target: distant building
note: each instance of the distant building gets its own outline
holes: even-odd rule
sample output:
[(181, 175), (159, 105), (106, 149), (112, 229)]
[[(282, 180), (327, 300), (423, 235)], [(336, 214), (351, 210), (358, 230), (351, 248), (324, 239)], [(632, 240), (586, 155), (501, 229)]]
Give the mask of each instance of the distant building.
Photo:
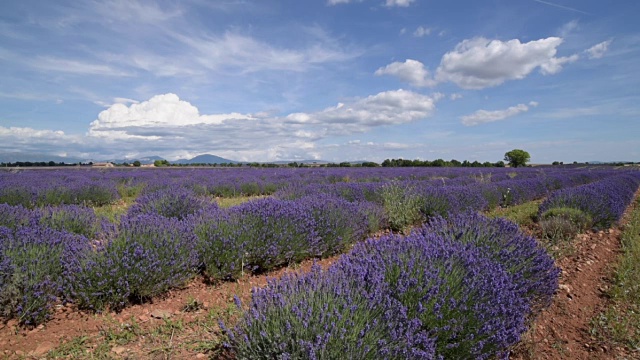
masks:
[(113, 167), (115, 166), (111, 163), (107, 162), (100, 162), (96, 163), (94, 163), (93, 162), (92, 167)]

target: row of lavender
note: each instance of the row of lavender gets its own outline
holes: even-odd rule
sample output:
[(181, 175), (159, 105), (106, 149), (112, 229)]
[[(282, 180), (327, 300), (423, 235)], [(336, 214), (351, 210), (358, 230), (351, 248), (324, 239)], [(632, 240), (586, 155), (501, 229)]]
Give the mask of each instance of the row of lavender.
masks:
[(606, 178), (602, 180), (576, 187), (562, 189), (554, 192), (540, 205), (538, 215), (541, 220), (557, 217), (566, 221), (579, 221), (584, 228), (595, 228), (604, 229), (608, 228), (621, 219), (622, 215), (634, 196), (640, 185), (640, 172), (630, 172), (625, 174)]
[[(331, 359), (335, 358), (470, 359), (508, 358), (510, 348), (518, 342), (537, 312), (548, 305), (558, 284), (559, 270), (549, 256), (532, 237), (524, 235), (515, 224), (502, 219), (489, 219), (475, 213), (452, 214), (448, 219), (436, 216), (427, 224), (405, 237), (394, 235), (361, 243), (326, 271), (316, 268), (309, 273), (271, 281), (266, 288), (255, 290), (248, 308), (236, 301), (243, 314), (238, 324), (230, 329), (224, 328), (229, 339), (226, 345), (238, 359), (273, 358)], [(633, 172), (610, 177), (596, 182), (554, 192), (540, 207), (540, 217), (564, 209), (578, 210), (589, 217), (591, 227), (608, 227), (620, 219), (640, 185), (640, 173)]]
[[(475, 181), (463, 184), (459, 181), (452, 185), (435, 186), (433, 181), (408, 180), (385, 182), (291, 185), (276, 192), (275, 196), (282, 199), (294, 199), (321, 194), (340, 197), (350, 201), (369, 201), (382, 205), (386, 211), (391, 229), (395, 231), (401, 231), (407, 227), (419, 224), (433, 216), (446, 216), (450, 213), (458, 213), (468, 211), (486, 211), (499, 206), (506, 207), (546, 197), (557, 190), (571, 188), (626, 173), (605, 171), (603, 172), (563, 172), (548, 174), (540, 174), (536, 177), (511, 178), (507, 180), (495, 181)], [(436, 184), (441, 182), (436, 179)]]
[[(19, 206), (0, 205), (0, 225), (5, 227), (0, 232), (0, 306), (4, 317), (15, 317), (26, 323), (37, 323), (45, 320), (55, 297), (74, 302), (82, 308), (97, 310), (122, 308), (132, 302), (144, 300), (181, 284), (200, 272), (213, 280), (233, 279), (245, 271), (264, 271), (280, 265), (311, 257), (320, 257), (343, 251), (349, 245), (386, 224), (386, 218), (391, 216), (407, 194), (416, 199), (416, 182), (411, 182), (411, 192), (394, 184), (382, 186), (382, 193), (399, 191), (400, 200), (384, 195), (379, 204), (363, 201), (350, 201), (332, 196), (307, 196), (294, 200), (260, 199), (226, 210), (218, 209), (209, 197), (198, 196), (193, 190), (175, 186), (142, 195), (117, 226), (97, 219), (92, 209), (74, 206), (48, 207), (32, 210)], [(456, 193), (443, 186), (440, 191), (451, 196)], [(469, 193), (461, 193), (460, 197), (470, 197)]]
[[(13, 172), (0, 170), (0, 202), (32, 208), (41, 206), (65, 204), (82, 204), (98, 206), (114, 202), (123, 197), (130, 198), (140, 194), (178, 185), (191, 189), (199, 194), (225, 197), (263, 195), (269, 195), (284, 188), (312, 186), (323, 186), (330, 187), (335, 184), (361, 183), (381, 185), (390, 181), (417, 182), (429, 187), (458, 186), (547, 178), (549, 182), (563, 182), (565, 178), (574, 178), (574, 182), (586, 183), (607, 174), (611, 174), (613, 170), (586, 170), (582, 171), (554, 169), (500, 169), (482, 170), (466, 168), (400, 168), (348, 169), (334, 168), (286, 169), (147, 169), (113, 170), (70, 169), (56, 170), (32, 170)], [(558, 186), (550, 183), (547, 187)]]
[(490, 219), (472, 213), (454, 215), (448, 219), (438, 217), (405, 237), (393, 235), (360, 243), (348, 254), (342, 257), (325, 272), (317, 268), (306, 274), (289, 276), (270, 282), (266, 288), (254, 290), (251, 302), (236, 326), (225, 330), (228, 337), (227, 345), (237, 359), (330, 359), (343, 358), (374, 359), (471, 359), (508, 358), (509, 348), (518, 342), (528, 326), (531, 316), (548, 305), (558, 284), (559, 269), (533, 238), (523, 234), (516, 225), (502, 219)]
[(326, 196), (312, 197), (291, 201), (268, 198), (257, 199), (229, 209), (220, 209), (212, 199), (196, 195), (193, 191), (178, 187), (142, 195), (116, 225), (97, 217), (92, 208), (70, 205), (32, 209), (0, 203), (0, 311), (3, 318), (17, 318), (23, 324), (37, 324), (47, 320), (56, 301), (70, 301), (82, 309), (101, 311), (105, 309), (119, 310), (133, 303), (147, 300), (183, 284), (200, 273), (211, 281), (235, 279), (245, 272), (262, 272), (311, 257), (323, 257), (346, 251), (347, 247), (384, 226), (384, 210), (375, 204), (352, 202)]

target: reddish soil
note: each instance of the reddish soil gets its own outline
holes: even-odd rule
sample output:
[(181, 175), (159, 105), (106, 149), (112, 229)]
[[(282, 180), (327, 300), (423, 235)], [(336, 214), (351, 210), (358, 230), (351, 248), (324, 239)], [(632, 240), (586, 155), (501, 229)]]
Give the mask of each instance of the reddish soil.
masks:
[[(513, 359), (531, 360), (564, 359), (629, 359), (640, 358), (638, 354), (634, 354), (627, 349), (610, 345), (600, 341), (591, 334), (592, 325), (590, 321), (608, 306), (607, 295), (617, 258), (621, 251), (620, 234), (620, 226), (608, 230), (581, 234), (574, 239), (572, 250), (555, 262), (562, 270), (559, 288), (556, 293), (552, 305), (539, 315), (519, 346), (514, 351)], [(630, 206), (624, 215), (621, 224), (626, 222), (634, 206)], [(636, 198), (640, 195), (638, 191)]]
[[(17, 326), (15, 319), (0, 325), (0, 358), (15, 359), (45, 359), (47, 352), (77, 337), (85, 336), (89, 339), (87, 348), (95, 348), (104, 337), (105, 331), (112, 330), (116, 332), (133, 324), (140, 326), (136, 333), (145, 334), (165, 323), (164, 317), (174, 323), (181, 322), (186, 330), (176, 331), (175, 338), (173, 333), (164, 337), (175, 344), (182, 341), (203, 340), (192, 338), (203, 334), (196, 332), (195, 328), (200, 328), (210, 309), (223, 318), (225, 313), (234, 313), (228, 310), (235, 308), (234, 295), (238, 296), (245, 305), (250, 301), (252, 288), (266, 286), (268, 278), (279, 278), (289, 272), (309, 272), (314, 263), (312, 259), (291, 267), (286, 267), (265, 275), (247, 276), (234, 282), (229, 282), (213, 285), (206, 284), (202, 278), (195, 279), (185, 288), (172, 291), (165, 296), (152, 302), (129, 307), (119, 313), (92, 314), (79, 311), (71, 306), (67, 307), (58, 305), (53, 319), (34, 329), (26, 329)], [(202, 354), (182, 348), (174, 349), (170, 355), (157, 349), (168, 344), (154, 344), (140, 336), (138, 339), (122, 346), (113, 343), (109, 355), (116, 359), (180, 359), (207, 358)], [(194, 300), (201, 304), (200, 309), (192, 312), (184, 311), (185, 306)], [(339, 257), (335, 257), (314, 261), (325, 269)], [(208, 335), (214, 340), (219, 334), (219, 329), (211, 329)]]

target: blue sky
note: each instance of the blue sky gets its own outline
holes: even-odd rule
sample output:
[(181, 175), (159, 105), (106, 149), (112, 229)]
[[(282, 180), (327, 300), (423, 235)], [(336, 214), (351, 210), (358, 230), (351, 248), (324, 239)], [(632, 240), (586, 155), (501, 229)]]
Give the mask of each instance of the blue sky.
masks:
[(528, 150), (534, 163), (621, 160), (640, 161), (640, 25), (636, 22), (640, 9), (639, 1), (539, 0), (436, 1), (420, 0), (306, 0), (64, 1), (5, 0), (0, 5), (0, 152), (43, 153), (92, 159), (127, 158), (159, 155), (171, 160), (208, 153), (243, 161), (322, 159), (332, 161), (359, 160), (381, 161), (387, 158), (498, 161), (512, 148)]

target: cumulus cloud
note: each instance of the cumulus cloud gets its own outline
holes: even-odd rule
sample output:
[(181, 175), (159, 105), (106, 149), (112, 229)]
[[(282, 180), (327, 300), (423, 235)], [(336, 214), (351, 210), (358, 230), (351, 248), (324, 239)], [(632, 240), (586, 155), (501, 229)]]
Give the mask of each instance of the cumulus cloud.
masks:
[(201, 114), (196, 106), (171, 93), (154, 96), (148, 100), (140, 102), (114, 103), (99, 114), (97, 119), (91, 123), (84, 144), (90, 144), (103, 158), (109, 154), (135, 154), (142, 149), (148, 154), (158, 154), (172, 160), (187, 154), (214, 153), (220, 156), (243, 161), (261, 161), (285, 159), (314, 158), (320, 154), (317, 150), (317, 141), (332, 135), (346, 135), (366, 132), (376, 127), (393, 125), (422, 120), (430, 116), (435, 109), (435, 103), (441, 98), (442, 94), (424, 95), (400, 89), (351, 100), (316, 112), (302, 112), (279, 116), (272, 114)]
[(313, 113), (296, 113), (290, 114), (285, 118), (289, 124), (316, 124), (326, 126), (331, 125), (329, 133), (354, 133), (367, 131), (372, 127), (387, 125), (396, 125), (416, 121), (430, 116), (435, 109), (435, 103), (439, 97), (424, 95), (401, 89), (392, 91), (386, 91), (357, 100), (349, 104), (340, 103), (336, 106)]
[(419, 61), (411, 59), (408, 59), (403, 62), (394, 62), (384, 67), (382, 67), (376, 70), (375, 75), (379, 76), (384, 75), (390, 75), (398, 77), (399, 79), (417, 87), (431, 87), (436, 85), (436, 83), (431, 77), (424, 64)]
[(127, 106), (123, 102), (118, 102), (100, 113), (97, 120), (90, 123), (89, 136), (123, 137), (127, 138), (131, 137), (157, 139), (157, 135), (131, 134), (125, 129), (132, 128), (171, 128), (203, 124), (221, 124), (228, 119), (241, 120), (251, 119), (251, 116), (237, 113), (210, 115), (200, 115), (198, 109), (186, 101), (180, 100), (177, 95), (171, 93), (155, 96), (148, 100), (141, 103), (137, 103)]
[[(416, 87), (431, 87), (444, 82), (451, 82), (465, 89), (480, 89), (497, 86), (509, 80), (523, 79), (537, 68), (544, 75), (555, 74), (562, 70), (563, 66), (579, 60), (579, 55), (575, 54), (567, 57), (556, 57), (558, 46), (564, 41), (558, 37), (548, 38), (522, 43), (517, 39), (506, 41), (477, 38), (465, 40), (460, 43), (451, 51), (444, 54), (434, 76), (431, 76), (428, 70), (422, 62), (412, 59), (408, 59), (403, 62), (394, 62), (376, 70), (375, 75), (392, 75)], [(594, 53), (606, 46), (598, 44)]]
[(603, 57), (604, 55), (608, 50), (610, 44), (611, 44), (612, 40), (608, 40), (597, 44), (586, 50), (590, 59), (598, 59)]
[(430, 28), (422, 27), (424, 26), (420, 26), (414, 31), (413, 35), (416, 37), (423, 37), (429, 35), (430, 35), (432, 30)]
[(577, 55), (566, 57), (556, 58), (557, 48), (563, 41), (560, 37), (550, 37), (548, 38), (522, 43), (517, 39), (507, 41), (491, 40), (480, 38), (465, 40), (457, 45), (454, 50), (444, 55), (436, 72), (436, 81), (441, 82), (450, 81), (465, 89), (480, 89), (499, 85), (509, 80), (523, 79), (538, 67), (543, 74), (553, 74), (561, 70), (562, 65), (576, 61)]
[(474, 113), (470, 115), (466, 115), (461, 117), (462, 123), (467, 126), (473, 126), (485, 123), (493, 122), (506, 119), (510, 117), (515, 116), (521, 113), (526, 112), (532, 107), (538, 106), (538, 102), (532, 101), (528, 104), (520, 104), (508, 108), (503, 110), (487, 111), (489, 110), (479, 110)]
[(459, 99), (463, 98), (463, 95), (459, 93), (454, 93), (450, 95), (450, 100), (454, 101)]

